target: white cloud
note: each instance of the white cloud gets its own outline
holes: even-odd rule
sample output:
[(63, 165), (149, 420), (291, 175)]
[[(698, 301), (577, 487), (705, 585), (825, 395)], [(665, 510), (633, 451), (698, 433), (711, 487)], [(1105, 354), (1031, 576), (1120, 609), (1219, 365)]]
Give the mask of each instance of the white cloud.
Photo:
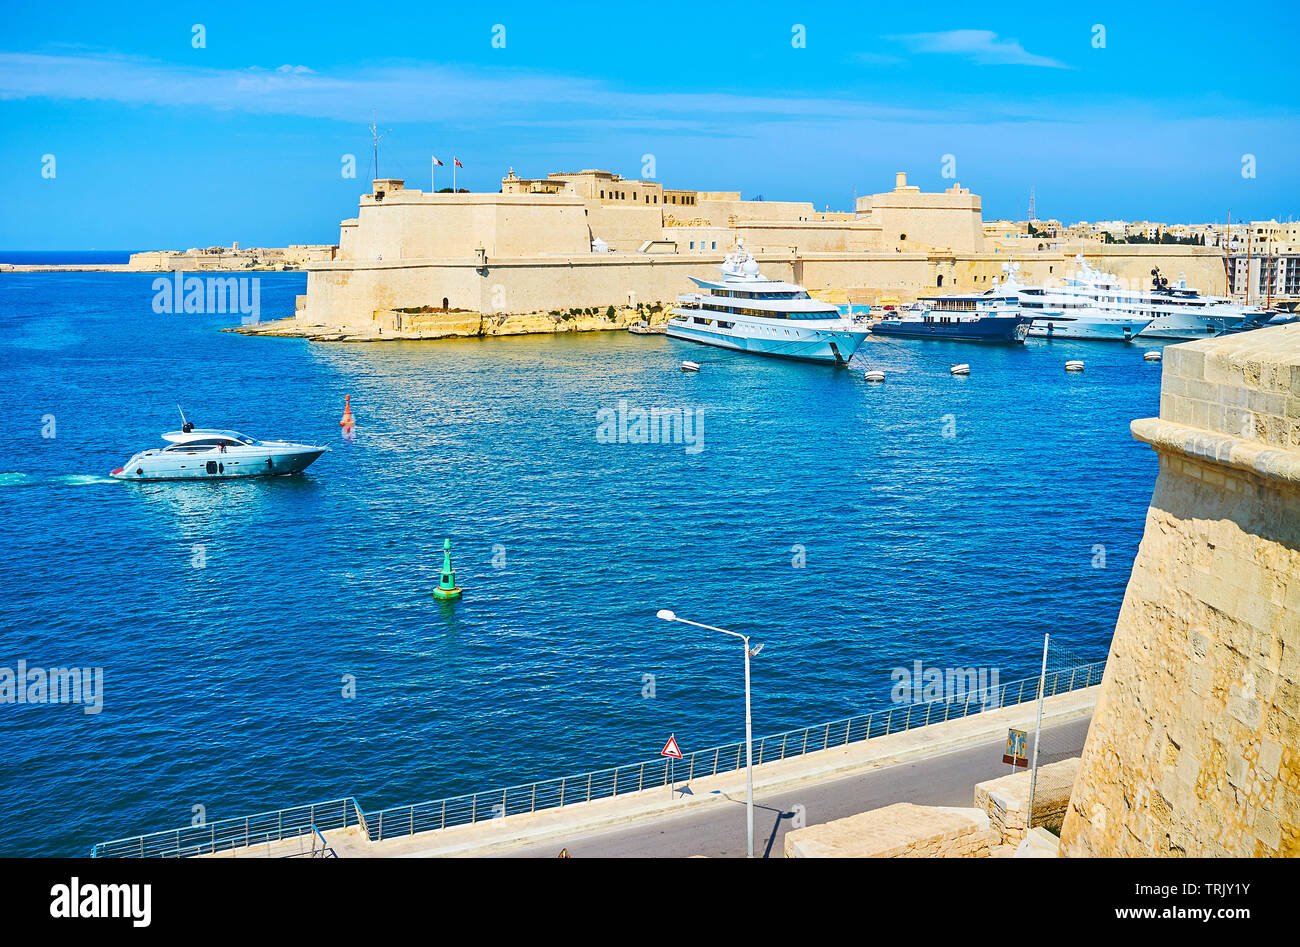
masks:
[(940, 32), (909, 34), (892, 37), (908, 46), (914, 52), (962, 55), (978, 64), (999, 64), (1022, 65), (1056, 68), (1070, 68), (1057, 60), (1030, 53), (1024, 49), (1017, 40), (1002, 38), (990, 30), (961, 29)]
[[(342, 73), (318, 73), (305, 66), (227, 69), (186, 66), (135, 57), (108, 55), (0, 53), (0, 100), (32, 98), (103, 101), (137, 105), (234, 110), (256, 114), (279, 114), (350, 121), (368, 120), (374, 108), (386, 122), (490, 123), (523, 126), (618, 124), (646, 128), (683, 127), (700, 131), (765, 122), (949, 122), (963, 114), (957, 105), (915, 107), (864, 100), (850, 89), (827, 95), (764, 96), (716, 92), (666, 92), (631, 90), (598, 80), (498, 69), (478, 71), (419, 63), (389, 64)], [(1030, 116), (1013, 105), (991, 108), (989, 117), (1020, 121)]]

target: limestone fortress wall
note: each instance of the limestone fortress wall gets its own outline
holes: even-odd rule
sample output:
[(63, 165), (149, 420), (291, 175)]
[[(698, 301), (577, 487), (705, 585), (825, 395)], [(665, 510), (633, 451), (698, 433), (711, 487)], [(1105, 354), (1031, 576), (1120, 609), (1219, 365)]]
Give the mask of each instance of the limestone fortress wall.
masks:
[(669, 190), (653, 181), (631, 181), (603, 171), (562, 172), (532, 181), (510, 173), (498, 193), (423, 193), (395, 179), (375, 180), (371, 194), (361, 196), (357, 217), (343, 221), (335, 259), (311, 263), (304, 317), (319, 325), (365, 325), (378, 310), (430, 306), (497, 314), (672, 300), (692, 288), (688, 275), (709, 276), (741, 239), (770, 277), (794, 279), (827, 298), (867, 303), (987, 289), (1012, 255), (1030, 282), (1057, 281), (1071, 269), (1076, 252), (1135, 286), (1147, 286), (1153, 266), (1202, 290), (1220, 294), (1226, 285), (1222, 256), (1201, 247), (1071, 244), (1007, 246), (984, 239), (980, 198), (958, 184), (940, 193), (923, 193), (900, 173), (892, 191), (859, 198), (854, 212), (819, 212), (808, 202), (742, 200), (739, 193)]
[(1300, 856), (1300, 325), (1287, 325), (1164, 348), (1160, 417), (1133, 422), (1133, 434), (1158, 452), (1159, 472), (1061, 837), (1063, 855)]

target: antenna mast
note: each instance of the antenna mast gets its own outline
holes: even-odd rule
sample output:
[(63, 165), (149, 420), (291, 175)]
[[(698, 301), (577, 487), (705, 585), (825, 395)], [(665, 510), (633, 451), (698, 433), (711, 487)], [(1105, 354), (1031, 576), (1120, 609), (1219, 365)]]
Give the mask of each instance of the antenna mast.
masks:
[(372, 121), (369, 127), (372, 137), (374, 172), (374, 179), (380, 178), (378, 163), (378, 146), (379, 142), (391, 129), (382, 134), (378, 133), (374, 118), (374, 113), (372, 110)]
[(1264, 269), (1264, 277), (1266, 281), (1266, 309), (1271, 309), (1272, 270), (1271, 249), (1271, 229), (1267, 239), (1266, 262)]
[(1230, 300), (1233, 295), (1233, 282), (1230, 251), (1231, 233), (1231, 213), (1229, 210), (1227, 218), (1227, 223), (1225, 229), (1224, 241), (1225, 259), (1225, 290)]
[(1250, 304), (1251, 263), (1251, 243), (1252, 237), (1250, 224), (1247, 220), (1246, 233), (1246, 270), (1245, 303), (1248, 307)]

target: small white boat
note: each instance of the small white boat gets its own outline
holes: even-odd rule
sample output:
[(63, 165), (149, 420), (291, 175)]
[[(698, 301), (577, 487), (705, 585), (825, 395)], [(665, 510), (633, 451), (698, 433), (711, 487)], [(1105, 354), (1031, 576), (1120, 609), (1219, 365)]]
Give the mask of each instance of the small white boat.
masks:
[(1081, 360), (1068, 360), (1065, 364), (1065, 370), (1068, 372), (1082, 372), (1084, 369), (1084, 362)]
[(961, 363), (950, 366), (950, 374), (956, 376), (968, 376), (971, 372), (970, 365), (967, 363)]
[(696, 362), (688, 360), (684, 360), (681, 365), (681, 372), (700, 372), (700, 365)]
[(224, 479), (240, 477), (273, 476), (299, 473), (326, 452), (328, 448), (281, 441), (259, 441), (235, 431), (215, 429), (196, 429), (190, 422), (184, 422), (182, 430), (161, 434), (169, 446), (138, 452), (122, 467), (111, 471), (111, 476), (120, 480), (146, 481), (197, 479)]
[(1145, 353), (1143, 357), (1146, 362), (1162, 362), (1162, 353), (1156, 349)]
[(864, 373), (864, 379), (868, 382), (873, 382), (877, 383), (885, 381), (885, 373), (880, 370), (869, 370)]

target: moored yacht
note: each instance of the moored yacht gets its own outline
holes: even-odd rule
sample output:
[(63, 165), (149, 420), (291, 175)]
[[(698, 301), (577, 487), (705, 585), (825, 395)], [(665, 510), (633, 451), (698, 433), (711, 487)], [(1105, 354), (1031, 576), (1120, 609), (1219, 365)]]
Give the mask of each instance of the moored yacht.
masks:
[(763, 277), (753, 256), (745, 251), (741, 239), (735, 252), (727, 256), (721, 267), (722, 278), (714, 280), (690, 278), (704, 292), (681, 295), (665, 330), (669, 337), (760, 355), (846, 365), (868, 333), (863, 325), (843, 316), (836, 306), (813, 299), (801, 285)]
[(996, 279), (990, 289), (978, 294), (958, 294), (923, 298), (901, 313), (892, 314), (870, 324), (872, 334), (980, 342), (1024, 343), (1031, 319), (1021, 311), (1018, 294), (1021, 289), (1013, 271), (1004, 266), (1005, 280), (999, 283)]
[(121, 480), (144, 481), (195, 479), (215, 479), (292, 474), (301, 472), (329, 448), (278, 441), (260, 441), (231, 430), (197, 429), (185, 421), (182, 430), (161, 434), (169, 446), (138, 452), (122, 467), (112, 471), (110, 476)]
[[(1090, 267), (1081, 254), (1075, 257), (1077, 269), (1066, 278), (1064, 286), (1026, 291), (1021, 300), (1027, 309), (1039, 308), (1046, 311), (1035, 318), (1035, 327), (1046, 329), (1049, 322), (1055, 327), (1053, 331), (1031, 331), (1034, 335), (1047, 334), (1063, 335), (1062, 327), (1073, 324), (1110, 325), (1142, 338), (1183, 339), (1201, 338), (1258, 327), (1266, 323), (1273, 314), (1261, 308), (1242, 306), (1220, 297), (1205, 296), (1188, 287), (1182, 275), (1173, 285), (1156, 270), (1152, 270), (1152, 286), (1149, 290), (1125, 288), (1116, 276)], [(1143, 328), (1132, 331), (1139, 323)]]

